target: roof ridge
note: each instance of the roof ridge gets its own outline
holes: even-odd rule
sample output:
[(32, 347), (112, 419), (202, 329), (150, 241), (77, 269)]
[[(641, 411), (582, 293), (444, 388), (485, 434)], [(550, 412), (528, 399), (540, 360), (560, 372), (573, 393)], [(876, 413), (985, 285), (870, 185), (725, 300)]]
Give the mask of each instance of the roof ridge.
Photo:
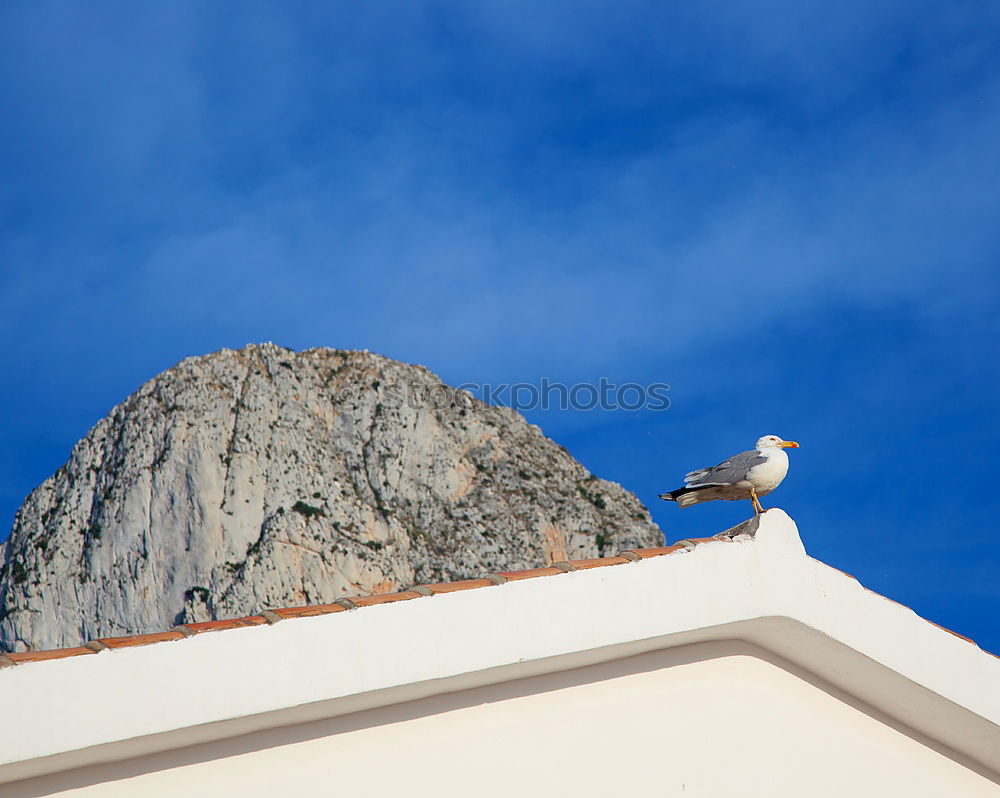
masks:
[(599, 567), (610, 567), (691, 550), (704, 543), (730, 540), (743, 533), (745, 525), (756, 521), (757, 517), (712, 537), (681, 540), (669, 546), (625, 550), (614, 556), (556, 562), (546, 567), (491, 573), (483, 577), (449, 582), (416, 585), (403, 591), (340, 598), (331, 603), (266, 609), (261, 612), (241, 617), (180, 624), (169, 630), (144, 634), (97, 638), (78, 646), (11, 653), (0, 653), (0, 669), (30, 662), (94, 654), (104, 650), (140, 646), (188, 637), (207, 632), (278, 623), (283, 620), (357, 610), (364, 607), (485, 587), (499, 586), (508, 582), (567, 573)]

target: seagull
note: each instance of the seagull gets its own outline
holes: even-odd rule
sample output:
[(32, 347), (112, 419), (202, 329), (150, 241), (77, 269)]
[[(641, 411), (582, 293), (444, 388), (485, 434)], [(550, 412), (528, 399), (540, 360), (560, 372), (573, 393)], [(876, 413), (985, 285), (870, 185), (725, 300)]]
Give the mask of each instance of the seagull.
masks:
[(751, 498), (756, 515), (764, 511), (757, 498), (771, 493), (783, 480), (787, 473), (789, 464), (784, 448), (798, 448), (800, 444), (772, 435), (765, 435), (758, 439), (754, 450), (746, 451), (731, 457), (716, 466), (692, 471), (685, 476), (684, 487), (659, 495), (660, 499), (677, 502), (681, 509), (702, 502), (714, 500), (738, 500)]

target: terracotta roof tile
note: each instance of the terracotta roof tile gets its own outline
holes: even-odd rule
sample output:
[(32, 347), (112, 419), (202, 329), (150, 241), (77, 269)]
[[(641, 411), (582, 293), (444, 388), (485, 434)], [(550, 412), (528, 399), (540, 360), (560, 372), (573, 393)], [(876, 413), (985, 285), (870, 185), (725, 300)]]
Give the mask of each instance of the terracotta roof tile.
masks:
[(170, 640), (177, 640), (182, 639), (186, 636), (182, 632), (176, 631), (167, 631), (155, 633), (131, 636), (99, 638), (93, 642), (103, 644), (103, 647), (115, 649), (120, 648), (145, 645)]
[(476, 579), (445, 583), (426, 584), (422, 586), (430, 590), (434, 594), (441, 594), (461, 591), (471, 589), (494, 586), (494, 583), (483, 577), (482, 579)]
[(258, 615), (250, 616), (232, 619), (225, 619), (201, 622), (181, 624), (181, 626), (194, 632), (198, 633), (245, 627), (261, 625), (266, 623), (265, 617)]
[(407, 600), (420, 597), (420, 594), (413, 590), (408, 590), (395, 593), (382, 594), (378, 594), (356, 597), (351, 597), (351, 601), (359, 607), (362, 607)]
[(516, 571), (506, 571), (497, 573), (509, 581), (515, 581), (544, 576), (555, 575), (565, 573), (561, 570), (553, 567), (547, 567)]
[(81, 655), (96, 654), (94, 650), (82, 646), (49, 650), (31, 651), (5, 654), (8, 658), (18, 664), (71, 657)]
[(667, 547), (658, 547), (628, 550), (644, 559), (666, 555), (679, 551), (683, 551), (685, 547), (677, 544)]
[(346, 611), (345, 607), (339, 604), (327, 604), (309, 605), (297, 607), (272, 609), (272, 612), (285, 619), (316, 616), (338, 612)]
[(573, 560), (569, 561), (571, 565), (578, 570), (590, 569), (591, 568), (623, 564), (629, 563), (630, 559), (620, 556), (602, 558)]

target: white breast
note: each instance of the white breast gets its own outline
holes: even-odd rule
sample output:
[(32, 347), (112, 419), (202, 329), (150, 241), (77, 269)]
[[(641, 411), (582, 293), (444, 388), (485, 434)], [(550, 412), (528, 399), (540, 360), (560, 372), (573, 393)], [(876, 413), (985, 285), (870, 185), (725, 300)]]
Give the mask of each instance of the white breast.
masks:
[(789, 465), (788, 456), (782, 448), (776, 447), (765, 447), (759, 451), (767, 458), (765, 462), (753, 467), (747, 474), (747, 479), (754, 487), (758, 495), (764, 495), (774, 490), (783, 480), (787, 473)]

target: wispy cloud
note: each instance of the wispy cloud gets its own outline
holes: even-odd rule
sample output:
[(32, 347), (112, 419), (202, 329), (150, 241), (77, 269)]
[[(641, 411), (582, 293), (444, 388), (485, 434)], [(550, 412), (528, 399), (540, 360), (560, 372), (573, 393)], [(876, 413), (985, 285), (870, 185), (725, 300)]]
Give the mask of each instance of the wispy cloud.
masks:
[[(850, 2), (824, 8), (788, 2), (668, 4), (639, 1), (366, 3), (350, 7), (179, 2), (155, 6), (36, 1), (0, 8), (0, 113), (9, 123), (0, 128), (0, 329), (9, 345), (0, 354), (0, 406), (8, 423), (0, 435), (0, 505), (9, 516), (22, 495), (55, 467), (75, 437), (142, 380), (188, 355), (267, 338), (291, 346), (365, 347), (432, 367), (451, 382), (616, 378), (667, 381), (675, 386), (675, 408), (657, 417), (548, 416), (544, 424), (591, 464), (653, 496), (664, 451), (723, 450), (738, 432), (801, 434), (835, 448), (849, 429), (884, 437), (884, 452), (860, 456), (854, 490), (863, 495), (867, 479), (910, 479), (900, 463), (915, 456), (920, 423), (933, 425), (935, 446), (954, 447), (1000, 393), (991, 367), (998, 351), (1000, 161), (996, 8), (970, 3)], [(823, 470), (803, 450), (801, 469), (813, 477), (810, 508), (819, 508)], [(916, 512), (880, 509), (888, 527), (915, 523)], [(764, 404), (748, 400), (767, 391), (780, 398)], [(980, 452), (960, 452), (974, 466)]]

